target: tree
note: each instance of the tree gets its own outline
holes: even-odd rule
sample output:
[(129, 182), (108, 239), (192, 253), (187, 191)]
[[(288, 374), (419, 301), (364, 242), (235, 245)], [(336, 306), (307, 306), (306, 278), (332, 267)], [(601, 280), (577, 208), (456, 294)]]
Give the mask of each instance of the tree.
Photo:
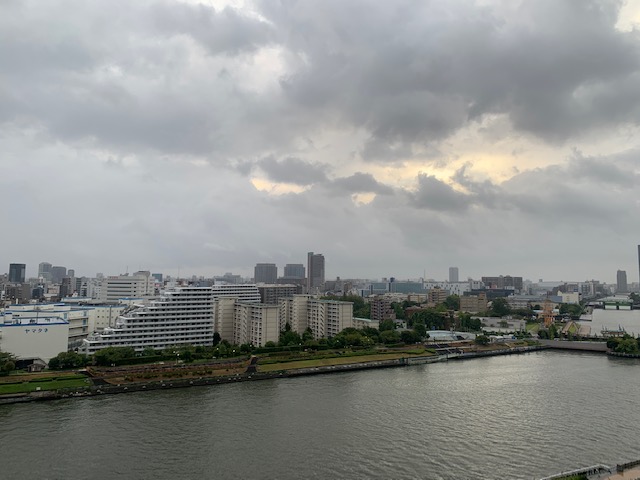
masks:
[(616, 352), (630, 354), (637, 354), (639, 350), (638, 349), (638, 345), (637, 341), (633, 337), (625, 335), (621, 341), (618, 344), (615, 349)]
[(6, 375), (15, 369), (15, 356), (7, 352), (0, 351), (0, 375)]
[(475, 343), (479, 345), (487, 345), (489, 342), (489, 338), (485, 335), (477, 335), (475, 339)]
[(419, 324), (414, 324), (414, 328), (415, 332), (419, 335), (420, 338), (424, 338), (428, 336), (426, 328), (424, 324), (417, 323)]
[(406, 344), (411, 344), (419, 342), (421, 340), (421, 336), (414, 330), (405, 330), (400, 333), (400, 335), (401, 341), (405, 343)]
[(48, 365), (49, 369), (57, 370), (61, 369), (84, 368), (89, 362), (89, 358), (83, 354), (79, 354), (75, 352), (61, 352), (55, 357), (49, 360)]
[(395, 330), (396, 325), (394, 321), (392, 320), (382, 320), (384, 321), (380, 322), (379, 328), (380, 332), (382, 332), (390, 330)]
[(218, 345), (219, 344), (221, 340), (221, 336), (219, 332), (215, 331), (213, 335), (213, 345), (214, 347)]
[(394, 330), (385, 330), (380, 333), (380, 339), (382, 343), (387, 344), (392, 344), (399, 343), (400, 341), (400, 334)]
[(115, 364), (119, 364), (127, 359), (135, 357), (135, 350), (131, 347), (108, 347), (96, 352), (93, 356), (94, 363), (99, 366), (109, 366)]
[(500, 297), (493, 300), (492, 302), (490, 311), (492, 316), (502, 317), (509, 314), (511, 310), (510, 306), (505, 298)]
[(460, 299), (458, 295), (450, 295), (445, 299), (444, 303), (448, 310), (454, 310), (458, 311), (460, 308)]
[(267, 341), (264, 346), (267, 348), (275, 348), (277, 346), (275, 342), (271, 341)]

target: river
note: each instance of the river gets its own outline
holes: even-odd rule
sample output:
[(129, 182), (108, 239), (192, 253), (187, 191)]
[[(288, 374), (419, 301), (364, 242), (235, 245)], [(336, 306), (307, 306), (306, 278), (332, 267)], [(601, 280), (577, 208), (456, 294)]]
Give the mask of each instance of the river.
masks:
[(601, 354), (543, 352), (407, 367), (235, 384), (14, 405), (0, 406), (1, 479), (185, 479), (205, 478), (228, 479), (534, 479), (566, 469), (602, 462), (609, 464), (640, 458), (637, 435), (640, 428), (640, 361), (608, 357)]

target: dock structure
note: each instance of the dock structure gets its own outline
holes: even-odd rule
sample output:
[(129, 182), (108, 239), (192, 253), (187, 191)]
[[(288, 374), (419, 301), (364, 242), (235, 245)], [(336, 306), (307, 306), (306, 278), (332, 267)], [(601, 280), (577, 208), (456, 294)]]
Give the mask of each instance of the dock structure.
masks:
[[(568, 477), (576, 476), (580, 475), (593, 476), (605, 474), (610, 474), (615, 470), (611, 467), (603, 464), (597, 464), (591, 466), (563, 472), (546, 477), (539, 480), (559, 480)], [(609, 478), (607, 477), (595, 477), (598, 478)]]

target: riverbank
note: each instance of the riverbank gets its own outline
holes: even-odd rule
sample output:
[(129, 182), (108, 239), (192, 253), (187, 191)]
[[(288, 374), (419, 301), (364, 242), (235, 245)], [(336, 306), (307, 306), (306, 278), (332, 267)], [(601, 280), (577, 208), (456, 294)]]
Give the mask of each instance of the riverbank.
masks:
[(140, 382), (125, 382), (123, 377), (122, 383), (110, 383), (103, 378), (97, 377), (93, 378), (95, 385), (44, 391), (36, 391), (0, 395), (0, 405), (72, 398), (82, 398), (101, 395), (138, 392), (177, 388), (220, 385), (239, 382), (267, 380), (361, 370), (403, 367), (452, 360), (460, 360), (501, 355), (520, 354), (543, 350), (545, 346), (517, 346), (490, 350), (465, 351), (452, 349), (451, 353), (436, 355), (401, 355), (397, 358), (372, 360), (363, 355), (358, 361), (329, 365), (324, 365), (295, 368), (296, 362), (281, 363), (270, 365), (269, 371), (239, 372), (237, 368), (228, 369), (224, 374), (213, 376), (203, 376), (187, 378), (170, 378)]

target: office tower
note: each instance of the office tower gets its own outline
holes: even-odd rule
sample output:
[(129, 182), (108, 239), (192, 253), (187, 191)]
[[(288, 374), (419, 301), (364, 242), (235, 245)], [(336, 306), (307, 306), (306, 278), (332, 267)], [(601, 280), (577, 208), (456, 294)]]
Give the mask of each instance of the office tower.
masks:
[(9, 277), (8, 279), (10, 283), (24, 283), (25, 281), (26, 264), (22, 264), (12, 263), (9, 267)]
[(67, 276), (70, 277), (74, 278), (75, 276), (75, 270), (73, 269), (69, 269), (67, 272)]
[(254, 279), (255, 283), (260, 283), (275, 284), (277, 279), (277, 265), (270, 263), (257, 263), (254, 269)]
[(459, 280), (459, 276), (458, 267), (449, 267), (449, 282), (451, 283), (460, 281)]
[(284, 268), (284, 278), (305, 278), (305, 268), (303, 264), (286, 264)]
[(38, 271), (38, 276), (50, 281), (52, 278), (52, 264), (47, 262), (43, 262), (39, 264)]
[(617, 288), (616, 292), (619, 293), (628, 293), (627, 278), (626, 271), (618, 270), (617, 273)]
[(315, 254), (312, 252), (308, 252), (307, 277), (307, 288), (309, 292), (313, 289), (322, 286), (325, 282), (325, 260), (323, 254)]
[(66, 267), (62, 266), (53, 266), (51, 270), (52, 280), (53, 283), (61, 283), (62, 279), (66, 276), (67, 276), (67, 272)]

